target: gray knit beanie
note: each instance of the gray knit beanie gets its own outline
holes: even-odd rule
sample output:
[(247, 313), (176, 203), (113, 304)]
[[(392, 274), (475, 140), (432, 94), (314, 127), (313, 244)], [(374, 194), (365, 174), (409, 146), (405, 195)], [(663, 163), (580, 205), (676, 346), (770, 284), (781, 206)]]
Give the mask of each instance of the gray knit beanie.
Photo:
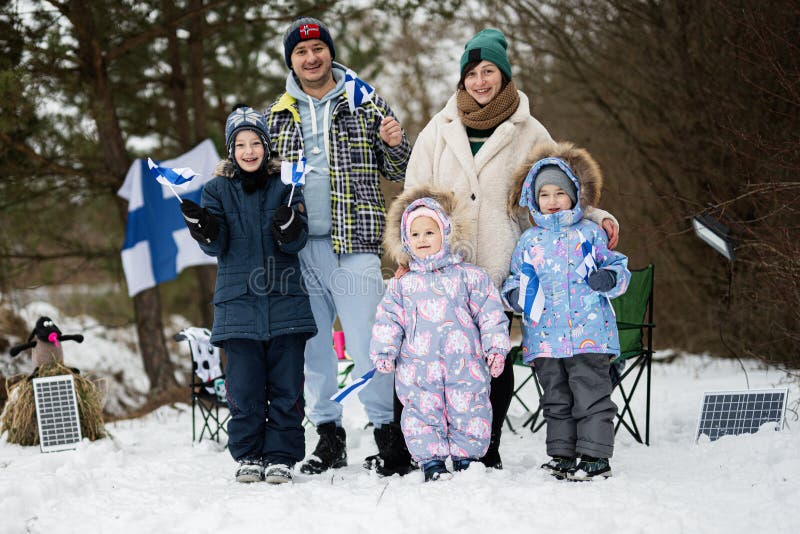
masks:
[(576, 187), (568, 175), (557, 165), (545, 165), (539, 171), (536, 177), (534, 185), (534, 200), (537, 205), (540, 191), (543, 186), (548, 184), (557, 186), (566, 192), (572, 202), (573, 208), (577, 202)]

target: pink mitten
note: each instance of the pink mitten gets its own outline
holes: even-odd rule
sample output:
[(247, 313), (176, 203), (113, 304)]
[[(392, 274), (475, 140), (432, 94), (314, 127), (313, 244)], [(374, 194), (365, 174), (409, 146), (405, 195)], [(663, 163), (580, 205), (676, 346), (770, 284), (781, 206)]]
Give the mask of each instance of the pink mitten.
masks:
[(500, 354), (494, 353), (487, 356), (487, 362), (489, 366), (491, 376), (495, 378), (501, 375), (504, 369), (505, 363), (505, 356)]
[(386, 359), (379, 359), (375, 361), (375, 367), (378, 372), (387, 374), (394, 372), (394, 364), (392, 360)]

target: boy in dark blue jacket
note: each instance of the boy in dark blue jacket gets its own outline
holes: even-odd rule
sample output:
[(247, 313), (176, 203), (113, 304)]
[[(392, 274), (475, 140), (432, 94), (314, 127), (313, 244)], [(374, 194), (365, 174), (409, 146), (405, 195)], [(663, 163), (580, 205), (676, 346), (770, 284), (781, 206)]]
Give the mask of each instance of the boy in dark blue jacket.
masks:
[(201, 206), (184, 199), (181, 208), (191, 233), (206, 254), (218, 257), (218, 271), (214, 297), (214, 320), (211, 342), (225, 350), (227, 358), (226, 371), (227, 398), (231, 414), (228, 428), (230, 453), (239, 463), (235, 477), (240, 482), (267, 481), (271, 483), (291, 482), (293, 465), (305, 456), (303, 381), (305, 341), (317, 331), (301, 274), (297, 253), (304, 247), (307, 237), (307, 221), (302, 192), (282, 183), (280, 177), (280, 161), (272, 158), (265, 118), (251, 107), (239, 106), (231, 113), (226, 121), (225, 138), (229, 159), (215, 170), (216, 176), (204, 186)]

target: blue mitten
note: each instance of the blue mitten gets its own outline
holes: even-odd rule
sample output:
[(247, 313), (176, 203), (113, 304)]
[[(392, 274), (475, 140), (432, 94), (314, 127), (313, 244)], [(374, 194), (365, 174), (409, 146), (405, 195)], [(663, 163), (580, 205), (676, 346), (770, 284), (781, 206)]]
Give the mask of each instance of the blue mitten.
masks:
[(513, 310), (518, 313), (522, 313), (523, 311), (518, 302), (519, 296), (519, 287), (513, 289), (508, 293), (506, 297)]
[(587, 281), (592, 290), (600, 292), (606, 292), (612, 289), (616, 286), (616, 273), (607, 269), (601, 269), (590, 274)]

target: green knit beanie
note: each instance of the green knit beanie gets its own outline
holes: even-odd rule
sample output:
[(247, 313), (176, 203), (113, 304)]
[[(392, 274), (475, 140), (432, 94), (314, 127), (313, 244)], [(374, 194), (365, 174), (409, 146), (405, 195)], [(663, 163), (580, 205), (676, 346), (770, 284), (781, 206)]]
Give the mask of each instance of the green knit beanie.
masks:
[(465, 44), (464, 51), (460, 63), (462, 77), (465, 66), (470, 62), (477, 61), (486, 60), (496, 65), (510, 80), (512, 77), (511, 66), (508, 59), (506, 51), (508, 44), (504, 34), (498, 30), (489, 28), (483, 30), (477, 34)]

